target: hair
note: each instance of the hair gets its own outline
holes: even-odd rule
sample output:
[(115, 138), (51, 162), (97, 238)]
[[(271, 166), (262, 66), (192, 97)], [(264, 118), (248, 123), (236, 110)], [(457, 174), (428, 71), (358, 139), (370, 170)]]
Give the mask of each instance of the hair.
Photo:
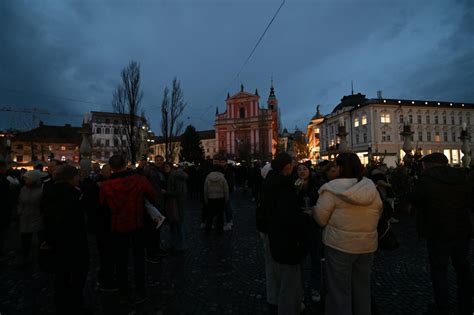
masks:
[(292, 163), (292, 158), (288, 153), (282, 152), (283, 153), (279, 153), (271, 163), (271, 167), (273, 171), (274, 170), (278, 172), (281, 172), (285, 166), (291, 163)]
[(156, 160), (158, 158), (163, 159), (165, 158), (161, 155), (157, 155), (153, 158)]
[(109, 158), (108, 164), (110, 165), (111, 169), (115, 171), (120, 170), (126, 167), (127, 163), (126, 159), (121, 155), (113, 155), (113, 156)]
[(341, 167), (339, 178), (355, 178), (359, 180), (363, 178), (364, 168), (362, 165), (358, 156), (354, 153), (341, 153), (335, 158), (336, 165)]
[(68, 182), (72, 180), (78, 173), (78, 169), (75, 167), (70, 165), (64, 164), (66, 165), (62, 165), (55, 169), (53, 175), (53, 179), (57, 182), (61, 183), (62, 182)]
[(33, 169), (43, 171), (44, 166), (42, 165), (44, 164), (39, 163), (33, 167), (35, 168)]
[(307, 168), (311, 174), (312, 170), (311, 169), (306, 162), (302, 163), (298, 163), (298, 165), (296, 167), (297, 170), (299, 167), (299, 166), (303, 166)]
[(334, 161), (324, 161), (319, 164), (319, 166), (321, 173), (325, 173), (333, 167), (337, 165), (336, 164)]

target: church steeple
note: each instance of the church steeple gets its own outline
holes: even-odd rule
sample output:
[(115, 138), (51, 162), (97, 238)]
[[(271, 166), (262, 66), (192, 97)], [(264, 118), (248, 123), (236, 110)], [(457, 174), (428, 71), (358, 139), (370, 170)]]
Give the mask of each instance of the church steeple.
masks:
[(239, 91), (244, 92), (244, 87), (242, 83), (241, 86), (241, 90)]
[(255, 95), (258, 96), (259, 96), (258, 89), (255, 90)]
[(272, 77), (271, 82), (270, 93), (267, 101), (268, 107), (269, 109), (273, 110), (277, 110), (278, 101), (275, 95), (275, 91), (273, 82), (273, 78)]
[(216, 106), (216, 113), (215, 114), (216, 116), (220, 114), (219, 113), (218, 106)]

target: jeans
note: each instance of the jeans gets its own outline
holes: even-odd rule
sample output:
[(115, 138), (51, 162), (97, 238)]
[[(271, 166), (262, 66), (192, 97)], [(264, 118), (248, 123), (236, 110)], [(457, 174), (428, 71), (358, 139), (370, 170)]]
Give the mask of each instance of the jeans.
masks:
[(128, 292), (129, 285), (128, 284), (128, 264), (129, 248), (132, 248), (135, 285), (138, 291), (143, 291), (145, 288), (145, 257), (144, 234), (143, 230), (137, 230), (132, 232), (122, 233), (112, 233), (112, 240), (115, 256), (117, 275), (119, 290), (124, 293)]
[(171, 244), (171, 248), (175, 249), (176, 250), (186, 250), (185, 231), (184, 225), (183, 221), (178, 223), (172, 223), (170, 224)]
[(275, 277), (276, 288), (278, 296), (278, 315), (299, 315), (301, 312), (301, 304), (303, 296), (302, 269), (300, 264), (296, 265), (279, 264), (276, 261), (273, 265)]
[(427, 243), (431, 273), (431, 277), (436, 305), (440, 312), (449, 312), (449, 295), (448, 268), (449, 260), (451, 259), (457, 278), (459, 314), (472, 314), (472, 292), (471, 275), (469, 257), (470, 238), (456, 240), (439, 240), (429, 239)]
[(351, 314), (360, 315), (364, 315), (371, 314), (370, 276), (373, 257), (373, 253), (363, 254), (351, 254), (339, 251), (326, 245), (325, 252), (327, 281), (328, 293), (326, 299), (325, 310), (326, 314), (351, 315)]

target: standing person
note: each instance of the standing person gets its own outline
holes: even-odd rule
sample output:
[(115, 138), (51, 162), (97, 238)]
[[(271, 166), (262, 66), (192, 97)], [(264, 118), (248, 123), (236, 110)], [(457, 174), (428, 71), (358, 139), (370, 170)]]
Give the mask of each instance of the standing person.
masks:
[[(151, 183), (156, 196), (156, 202), (158, 209), (163, 210), (165, 209), (165, 194), (167, 183), (163, 170), (165, 162), (163, 157), (160, 154), (154, 157), (155, 163), (146, 165), (143, 172), (145, 176)], [(152, 263), (158, 263), (161, 257), (166, 257), (169, 253), (161, 248), (161, 227), (156, 230), (156, 224), (147, 215), (145, 218), (144, 225), (146, 242), (147, 262)]]
[(175, 220), (170, 219), (170, 225), (171, 239), (170, 250), (177, 252), (182, 252), (186, 250), (186, 245), (184, 225), (184, 216), (185, 218), (184, 209), (186, 200), (187, 188), (187, 183), (186, 183), (188, 176), (180, 167), (170, 173), (167, 186), (166, 195), (168, 202), (172, 202), (176, 205), (177, 216)]
[(56, 258), (55, 263), (54, 297), (57, 314), (83, 314), (84, 308), (83, 291), (87, 276), (89, 265), (89, 254), (83, 206), (81, 202), (81, 193), (78, 187), (80, 180), (78, 170), (70, 165), (62, 165), (55, 169), (53, 175), (54, 182), (44, 193), (45, 241), (42, 245), (43, 248), (50, 247)]
[(7, 165), (4, 160), (0, 160), (0, 261), (4, 259), (4, 252), (5, 234), (8, 227), (9, 227), (11, 214), (11, 205), (12, 207), (10, 196), (10, 183), (7, 179), (6, 173), (7, 171)]
[(263, 184), (263, 205), (268, 218), (268, 232), (269, 246), (273, 262), (273, 269), (276, 285), (278, 314), (300, 314), (302, 307), (301, 303), (303, 296), (302, 269), (301, 264), (309, 249), (309, 241), (307, 237), (307, 229), (310, 221), (307, 215), (302, 212), (298, 205), (297, 195), (292, 175), (294, 166), (291, 156), (286, 153), (279, 153), (271, 164), (272, 170), (268, 173)]
[(228, 198), (226, 202), (224, 214), (225, 216), (225, 220), (224, 231), (228, 231), (232, 230), (233, 226), (233, 218), (232, 197), (235, 186), (235, 173), (232, 166), (230, 166), (225, 158), (220, 158), (219, 163), (221, 168), (228, 185), (229, 193)]
[[(320, 296), (321, 282), (321, 271), (322, 245), (322, 233), (321, 229), (317, 223), (311, 220), (309, 233), (308, 237), (310, 241), (310, 250), (309, 250), (311, 261), (311, 284), (312, 288), (311, 293), (311, 299), (315, 302), (319, 302), (321, 298)], [(300, 163), (297, 167), (297, 172), (298, 178), (295, 184), (297, 190), (298, 204), (301, 209), (306, 209), (315, 206), (319, 196), (318, 193), (318, 183), (307, 163)]]
[(22, 259), (21, 263), (24, 267), (30, 263), (31, 250), (33, 239), (33, 234), (37, 234), (38, 244), (43, 243), (43, 233), (44, 227), (43, 216), (41, 212), (42, 196), (43, 191), (41, 179), (47, 175), (39, 170), (33, 170), (25, 173), (23, 176), (25, 184), (21, 189), (18, 201), (18, 211), (20, 227), (22, 254)]
[(413, 203), (417, 210), (417, 224), (419, 236), (427, 238), (427, 245), (435, 303), (438, 314), (450, 314), (448, 272), (450, 258), (457, 275), (458, 303), (458, 314), (472, 314), (472, 289), (469, 256), (470, 239), (472, 228), (470, 217), (470, 212), (473, 208), (472, 198), (472, 187), (465, 170), (461, 168), (453, 168), (448, 165), (448, 159), (441, 153), (433, 153), (421, 158), (423, 172), (416, 185), (411, 197)]
[(377, 226), (382, 207), (382, 202), (373, 182), (363, 176), (363, 167), (357, 155), (353, 153), (340, 153), (335, 160), (338, 169), (339, 177), (322, 186), (319, 191), (319, 198), (317, 204), (313, 209), (313, 215), (315, 219), (323, 228), (322, 240), (325, 246), (325, 254), (328, 292), (325, 307), (326, 314), (336, 314), (340, 315), (351, 314), (371, 314), (370, 276), (373, 256), (378, 244)]
[(207, 206), (207, 216), (205, 230), (206, 234), (210, 234), (214, 219), (217, 215), (216, 230), (219, 235), (223, 235), (224, 211), (229, 198), (229, 191), (228, 184), (224, 176), (223, 171), (221, 166), (215, 164), (214, 171), (207, 176), (204, 185), (204, 200)]
[(109, 160), (109, 164), (111, 168), (112, 172), (110, 179), (102, 183), (100, 189), (100, 204), (109, 208), (111, 219), (111, 241), (115, 254), (117, 277), (120, 294), (124, 299), (128, 298), (129, 291), (128, 278), (128, 257), (129, 247), (132, 247), (134, 267), (134, 276), (136, 291), (136, 297), (135, 302), (140, 303), (146, 299), (145, 276), (145, 244), (144, 233), (145, 199), (156, 205), (156, 195), (150, 182), (144, 177), (127, 170), (127, 162), (124, 157), (117, 155), (113, 155)]

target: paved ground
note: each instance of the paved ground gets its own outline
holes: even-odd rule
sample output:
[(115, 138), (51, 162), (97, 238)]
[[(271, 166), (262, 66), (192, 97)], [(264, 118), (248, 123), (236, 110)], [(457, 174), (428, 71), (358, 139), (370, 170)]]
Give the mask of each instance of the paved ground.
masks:
[[(199, 228), (200, 218), (199, 203), (190, 200), (187, 215), (187, 233), (190, 250), (184, 255), (165, 257), (160, 264), (148, 265), (149, 300), (139, 307), (118, 304), (116, 295), (99, 294), (95, 287), (95, 271), (90, 271), (86, 293), (87, 301), (97, 314), (269, 314), (265, 299), (265, 285), (262, 249), (262, 245), (255, 230), (254, 207), (248, 197), (238, 192), (234, 201), (235, 223), (234, 230), (220, 237), (216, 235), (205, 236)], [(396, 251), (376, 253), (373, 270), (373, 294), (380, 314), (422, 314), (432, 302), (432, 294), (426, 262), (425, 242), (416, 238), (413, 220), (407, 216), (402, 216), (401, 221), (395, 228), (402, 247)], [(14, 258), (2, 266), (0, 277), (0, 313), (9, 315), (20, 314), (48, 314), (52, 313), (51, 279), (33, 267), (25, 272), (18, 269)], [(320, 314), (320, 305), (309, 302), (306, 314)], [(97, 255), (93, 254), (92, 267), (97, 266)], [(16, 238), (12, 234), (10, 244), (16, 244)], [(451, 271), (450, 277), (453, 282), (455, 277)]]

